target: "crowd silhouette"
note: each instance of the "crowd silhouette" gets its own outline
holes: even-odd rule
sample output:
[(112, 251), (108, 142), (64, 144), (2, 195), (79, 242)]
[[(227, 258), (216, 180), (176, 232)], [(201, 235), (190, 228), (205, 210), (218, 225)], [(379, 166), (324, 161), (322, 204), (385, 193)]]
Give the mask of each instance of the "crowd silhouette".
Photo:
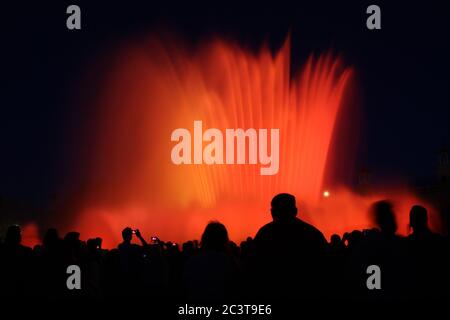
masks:
[[(0, 296), (13, 298), (78, 299), (136, 298), (167, 299), (214, 302), (244, 299), (270, 300), (308, 298), (331, 299), (396, 299), (443, 298), (447, 294), (449, 281), (447, 238), (432, 232), (428, 227), (428, 214), (424, 207), (415, 204), (410, 211), (410, 235), (404, 238), (396, 234), (397, 226), (392, 204), (386, 200), (374, 203), (371, 209), (375, 224), (374, 228), (367, 230), (355, 230), (342, 236), (334, 234), (328, 242), (319, 230), (298, 218), (295, 196), (288, 194), (277, 194), (271, 202), (271, 213), (273, 221), (260, 228), (254, 238), (249, 237), (238, 246), (229, 240), (226, 227), (218, 221), (210, 222), (206, 227), (199, 241), (188, 241), (181, 246), (152, 237), (148, 243), (140, 231), (125, 227), (122, 232), (123, 241), (113, 250), (102, 249), (102, 238), (96, 238), (82, 241), (78, 232), (69, 232), (62, 239), (56, 229), (48, 229), (41, 244), (32, 249), (21, 244), (21, 228), (16, 225), (10, 226), (0, 246)], [(68, 290), (66, 283), (67, 275), (66, 270), (68, 265), (78, 265), (81, 270), (81, 290)], [(381, 271), (381, 290), (369, 290), (366, 281), (368, 277), (367, 268), (370, 264), (378, 266)], [(140, 240), (140, 245), (132, 243), (133, 236)]]

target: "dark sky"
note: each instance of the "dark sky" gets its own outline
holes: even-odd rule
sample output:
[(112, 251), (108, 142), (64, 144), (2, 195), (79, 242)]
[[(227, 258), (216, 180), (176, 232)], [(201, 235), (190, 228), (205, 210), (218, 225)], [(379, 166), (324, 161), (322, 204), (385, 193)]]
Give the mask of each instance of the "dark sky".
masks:
[[(190, 1), (183, 4), (166, 1), (159, 5), (154, 1), (127, 1), (33, 1), (10, 5), (2, 4), (1, 53), (2, 71), (0, 131), (0, 194), (43, 204), (59, 191), (60, 182), (70, 183), (70, 174), (64, 170), (64, 151), (68, 144), (64, 134), (69, 116), (83, 118), (84, 109), (70, 110), (71, 95), (88, 64), (100, 51), (131, 36), (142, 35), (157, 28), (168, 28), (192, 42), (199, 41), (209, 35), (218, 35), (233, 39), (251, 48), (257, 48), (266, 39), (275, 49), (291, 31), (294, 68), (301, 65), (309, 54), (331, 49), (342, 56), (347, 64), (355, 66), (361, 98), (363, 147), (356, 156), (360, 164), (368, 166), (374, 175), (381, 179), (396, 176), (417, 182), (433, 176), (437, 156), (436, 152), (442, 145), (450, 142), (450, 108), (449, 101), (450, 67), (450, 14), (442, 2), (424, 2), (417, 6), (408, 1), (362, 1), (358, 3), (349, 1), (295, 1), (293, 5), (276, 1), (272, 3), (238, 4), (209, 2), (194, 4)], [(66, 6), (77, 3), (82, 9), (82, 31), (70, 31), (66, 29)], [(366, 28), (366, 7), (371, 4), (379, 4), (382, 14), (382, 30), (371, 31)]]

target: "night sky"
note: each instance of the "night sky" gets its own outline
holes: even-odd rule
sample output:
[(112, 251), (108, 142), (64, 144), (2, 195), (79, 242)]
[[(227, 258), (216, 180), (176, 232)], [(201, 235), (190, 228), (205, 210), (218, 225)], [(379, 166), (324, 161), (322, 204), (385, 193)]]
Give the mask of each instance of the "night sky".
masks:
[[(361, 102), (361, 147), (355, 156), (359, 165), (369, 167), (375, 177), (387, 180), (391, 177), (401, 177), (418, 184), (433, 178), (439, 147), (450, 143), (450, 108), (448, 95), (450, 80), (450, 14), (441, 2), (432, 3), (428, 1), (416, 6), (407, 1), (365, 2), (336, 1), (328, 3), (316, 0), (311, 2), (297, 1), (293, 4), (272, 3), (238, 4), (208, 2), (203, 4), (165, 2), (160, 6), (152, 1), (116, 1), (65, 1), (51, 2), (35, 1), (27, 3), (2, 5), (2, 83), (0, 129), (0, 195), (21, 199), (41, 205), (47, 204), (60, 191), (60, 186), (69, 184), (72, 173), (67, 171), (65, 155), (68, 146), (66, 136), (67, 127), (76, 127), (78, 122), (90, 110), (71, 103), (88, 65), (99, 53), (129, 37), (143, 35), (155, 30), (171, 30), (194, 44), (213, 34), (234, 40), (251, 49), (256, 49), (266, 40), (276, 50), (290, 31), (294, 69), (302, 65), (310, 53), (321, 53), (330, 49), (344, 58), (345, 63), (355, 68)], [(66, 28), (66, 7), (71, 4), (79, 4), (82, 12), (82, 30), (72, 32)], [(371, 4), (379, 4), (382, 14), (382, 30), (366, 29), (366, 7)]]

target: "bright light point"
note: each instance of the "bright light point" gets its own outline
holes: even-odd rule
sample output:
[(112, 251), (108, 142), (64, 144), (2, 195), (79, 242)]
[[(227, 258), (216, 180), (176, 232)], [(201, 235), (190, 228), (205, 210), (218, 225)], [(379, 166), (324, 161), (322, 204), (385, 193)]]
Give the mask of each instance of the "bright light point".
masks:
[(329, 191), (324, 191), (323, 194), (324, 197), (329, 197), (330, 195)]

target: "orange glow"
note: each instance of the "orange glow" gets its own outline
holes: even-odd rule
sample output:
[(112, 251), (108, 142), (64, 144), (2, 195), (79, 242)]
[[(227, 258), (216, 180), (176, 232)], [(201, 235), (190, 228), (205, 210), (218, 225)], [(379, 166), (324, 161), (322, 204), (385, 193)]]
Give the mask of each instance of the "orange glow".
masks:
[(401, 235), (407, 235), (410, 231), (408, 226), (409, 220), (409, 211), (413, 205), (418, 204), (425, 206), (429, 213), (429, 223), (432, 230), (437, 232), (441, 231), (437, 211), (431, 206), (403, 188), (390, 189), (383, 192), (375, 192), (369, 195), (362, 195), (356, 194), (345, 188), (339, 188), (331, 193), (308, 210), (313, 213), (306, 219), (315, 225), (329, 238), (334, 233), (342, 235), (342, 233), (371, 228), (375, 227), (370, 212), (370, 208), (373, 203), (380, 200), (390, 200), (393, 204), (398, 227), (397, 233)]
[(41, 243), (41, 240), (39, 234), (39, 228), (37, 224), (32, 222), (22, 226), (22, 245), (33, 247), (36, 245)]
[[(309, 59), (299, 74), (291, 77), (289, 40), (274, 56), (267, 47), (253, 54), (233, 44), (219, 40), (191, 49), (179, 44), (152, 39), (144, 44), (132, 45), (118, 52), (108, 67), (108, 76), (101, 85), (94, 103), (92, 121), (88, 134), (92, 140), (87, 159), (80, 158), (89, 170), (83, 182), (85, 193), (80, 202), (77, 220), (70, 228), (81, 231), (82, 238), (102, 236), (106, 247), (115, 246), (120, 240), (120, 232), (124, 226), (140, 228), (146, 236), (156, 235), (164, 240), (182, 241), (199, 238), (207, 222), (216, 219), (226, 224), (232, 239), (238, 241), (255, 234), (259, 227), (270, 221), (269, 204), (272, 197), (279, 192), (288, 192), (296, 195), (301, 207), (300, 216), (320, 228), (328, 235), (334, 232), (349, 231), (354, 227), (367, 227), (368, 221), (365, 211), (372, 198), (361, 198), (347, 192), (325, 199), (322, 194), (329, 150), (338, 113), (343, 103), (344, 95), (349, 89), (352, 70), (342, 66), (341, 60), (328, 54)], [(171, 132), (176, 128), (191, 128), (194, 120), (202, 120), (206, 128), (280, 128), (280, 162), (278, 175), (261, 177), (258, 165), (174, 165), (171, 161)]]

